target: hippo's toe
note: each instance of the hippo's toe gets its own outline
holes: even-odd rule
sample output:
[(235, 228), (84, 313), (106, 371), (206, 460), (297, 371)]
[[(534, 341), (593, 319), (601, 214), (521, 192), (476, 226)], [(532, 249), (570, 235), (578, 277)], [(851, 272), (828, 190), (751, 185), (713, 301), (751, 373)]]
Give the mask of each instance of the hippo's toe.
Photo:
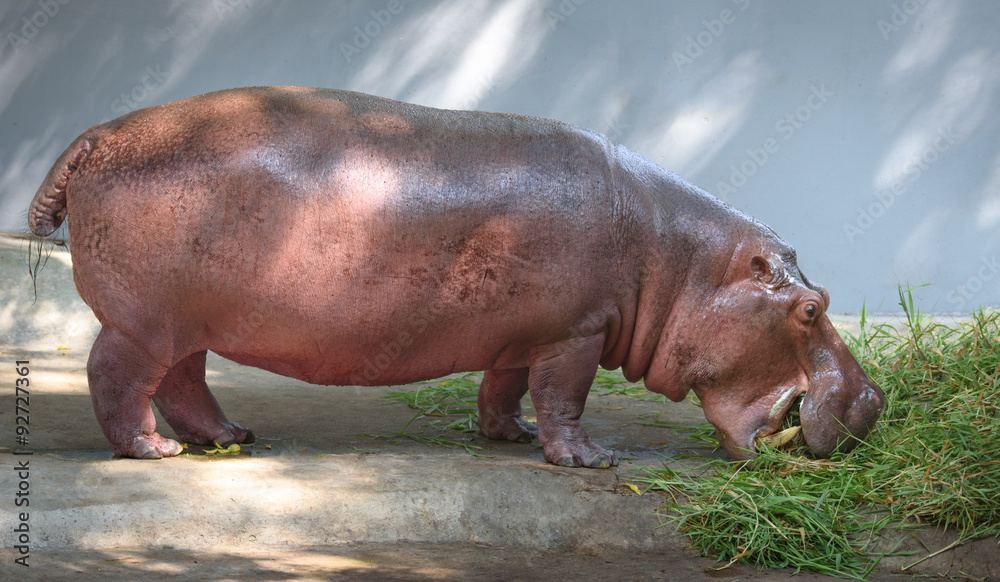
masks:
[[(616, 466), (618, 462), (613, 452), (587, 441), (583, 443), (578, 443), (571, 446), (567, 443), (554, 444), (546, 447), (545, 458), (554, 464), (566, 467), (585, 467), (603, 469)], [(549, 449), (553, 449), (553, 454), (549, 454)]]
[(570, 467), (574, 468), (580, 466), (580, 463), (578, 459), (572, 455), (567, 454), (553, 461), (553, 463), (559, 466)]
[(224, 447), (234, 444), (246, 444), (255, 442), (255, 434), (249, 429), (227, 419), (216, 425), (215, 430), (202, 430), (198, 432), (177, 430), (179, 438), (188, 444), (207, 445), (217, 444)]
[(209, 440), (222, 446), (228, 446), (234, 444), (248, 444), (254, 442), (255, 436), (251, 430), (236, 423), (227, 421), (222, 432), (215, 438)]
[(155, 432), (150, 435), (143, 435), (136, 437), (121, 447), (113, 447), (115, 456), (140, 459), (159, 459), (179, 455), (183, 449), (177, 441), (162, 436)]
[(487, 423), (481, 415), (479, 423), (480, 429), (483, 434), (489, 438), (496, 440), (506, 440), (523, 443), (531, 442), (537, 436), (537, 428), (536, 423), (527, 421), (521, 416), (505, 416)]
[(588, 466), (592, 468), (598, 468), (602, 469), (618, 465), (617, 460), (614, 456), (614, 454), (609, 452), (608, 454), (600, 454), (594, 458)]

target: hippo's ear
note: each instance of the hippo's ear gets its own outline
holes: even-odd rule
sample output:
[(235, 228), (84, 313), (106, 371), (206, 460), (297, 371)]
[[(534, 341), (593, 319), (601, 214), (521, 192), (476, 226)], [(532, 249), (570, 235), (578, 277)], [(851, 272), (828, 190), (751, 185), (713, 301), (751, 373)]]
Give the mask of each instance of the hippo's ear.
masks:
[(750, 262), (750, 269), (752, 276), (768, 287), (772, 288), (780, 286), (786, 278), (783, 266), (762, 256), (758, 255), (753, 257)]

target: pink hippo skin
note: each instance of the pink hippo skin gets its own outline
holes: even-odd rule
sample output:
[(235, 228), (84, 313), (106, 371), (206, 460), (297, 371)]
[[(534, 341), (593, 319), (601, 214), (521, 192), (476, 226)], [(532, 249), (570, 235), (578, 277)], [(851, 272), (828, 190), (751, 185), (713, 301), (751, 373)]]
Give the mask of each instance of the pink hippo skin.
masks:
[[(825, 315), (829, 300), (825, 289), (808, 281), (797, 266), (794, 250), (766, 226), (601, 135), (554, 121), (516, 115), (433, 109), (345, 91), (265, 87), (221, 91), (133, 112), (84, 132), (61, 155), (40, 187), (29, 210), (29, 227), (35, 235), (48, 236), (67, 218), (77, 289), (103, 326), (89, 356), (88, 377), (97, 418), (117, 457), (157, 458), (179, 454), (179, 443), (155, 433), (152, 400), (181, 440), (197, 444), (250, 442), (253, 433), (226, 418), (205, 383), (205, 352), (310, 382), (331, 385), (389, 385), (424, 380), (462, 371), (486, 370), (479, 396), (479, 426), (488, 438), (527, 441), (537, 435), (548, 461), (565, 466), (607, 467), (616, 464), (614, 453), (591, 442), (579, 420), (597, 367), (622, 368), (626, 377), (678, 402), (693, 389), (731, 457), (752, 457), (756, 438), (775, 432), (798, 394), (806, 392), (800, 415), (807, 444), (817, 456), (851, 448), (873, 427), (884, 395), (866, 376)], [(538, 426), (521, 417), (520, 399), (529, 389)]]

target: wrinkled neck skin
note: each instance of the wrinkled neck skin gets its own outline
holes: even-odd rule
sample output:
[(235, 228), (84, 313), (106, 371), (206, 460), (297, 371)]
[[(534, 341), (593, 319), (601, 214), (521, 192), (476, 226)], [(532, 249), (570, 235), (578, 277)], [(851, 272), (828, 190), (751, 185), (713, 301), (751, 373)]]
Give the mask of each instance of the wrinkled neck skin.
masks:
[(685, 326), (697, 325), (700, 312), (721, 285), (739, 242), (749, 230), (757, 231), (762, 225), (750, 217), (644, 158), (619, 146), (619, 162), (624, 169), (621, 190), (641, 208), (639, 216), (651, 217), (642, 227), (645, 251), (640, 262), (637, 315), (631, 348), (622, 367), (625, 377), (632, 382), (642, 377), (648, 390), (662, 394), (675, 401), (681, 401), (692, 387), (683, 377), (683, 357), (673, 357), (675, 339), (681, 336)]
[(869, 379), (825, 315), (830, 299), (824, 288), (808, 281), (798, 267), (794, 250), (770, 228), (638, 156), (619, 151), (622, 178), (621, 191), (640, 208), (636, 215), (649, 218), (637, 226), (646, 252), (640, 253), (636, 318), (630, 349), (622, 368), (627, 379), (635, 381), (642, 377), (647, 388), (679, 402), (693, 389), (701, 401), (707, 419), (715, 426), (723, 448), (735, 459), (752, 457), (757, 438), (774, 433), (799, 394), (806, 392), (801, 408), (802, 434), (813, 453), (822, 456), (852, 448), (871, 430), (885, 401), (881, 389)]

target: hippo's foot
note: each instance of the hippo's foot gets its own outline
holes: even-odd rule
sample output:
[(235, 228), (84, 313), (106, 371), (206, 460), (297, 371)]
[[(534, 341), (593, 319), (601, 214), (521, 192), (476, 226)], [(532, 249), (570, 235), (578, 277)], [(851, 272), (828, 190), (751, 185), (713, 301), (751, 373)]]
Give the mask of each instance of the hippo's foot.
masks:
[(163, 437), (154, 431), (152, 434), (136, 436), (121, 443), (112, 443), (112, 449), (115, 457), (127, 457), (141, 459), (158, 459), (175, 456), (181, 453), (182, 449), (181, 445), (175, 440)]
[(604, 344), (604, 334), (574, 338), (559, 343), (538, 347), (529, 360), (530, 372), (529, 379), (531, 399), (537, 412), (538, 437), (543, 447), (545, 460), (561, 466), (574, 467), (608, 468), (617, 464), (617, 460), (612, 452), (592, 443), (580, 421), (590, 387), (595, 375)]
[(210, 445), (214, 443), (224, 446), (228, 446), (232, 444), (244, 444), (253, 443), (255, 439), (253, 432), (249, 429), (231, 421), (225, 420), (220, 424), (212, 429), (195, 432), (188, 430), (176, 431), (181, 441), (192, 444), (203, 445)]
[(548, 443), (544, 448), (544, 456), (547, 461), (560, 466), (571, 467), (584, 467), (604, 469), (619, 464), (614, 453), (589, 441), (589, 439), (584, 441), (571, 444), (565, 441)]
[(527, 421), (523, 416), (516, 416), (495, 417), (487, 419), (480, 415), (479, 426), (481, 431), (486, 437), (497, 440), (507, 440), (516, 442), (527, 443), (537, 437), (537, 427), (535, 423)]
[(142, 344), (111, 326), (104, 325), (93, 345), (87, 367), (89, 385), (95, 413), (116, 457), (129, 457), (143, 459), (156, 459), (178, 455), (183, 449), (177, 441), (163, 437), (155, 431), (156, 422), (151, 405), (151, 398), (167, 370), (149, 356), (152, 352), (148, 345)]
[(224, 446), (254, 442), (254, 436), (251, 430), (227, 419), (205, 382), (205, 366), (206, 352), (202, 351), (190, 355), (176, 364), (169, 370), (160, 383), (153, 398), (154, 402), (168, 423), (183, 442), (200, 445), (210, 445), (214, 443)]

